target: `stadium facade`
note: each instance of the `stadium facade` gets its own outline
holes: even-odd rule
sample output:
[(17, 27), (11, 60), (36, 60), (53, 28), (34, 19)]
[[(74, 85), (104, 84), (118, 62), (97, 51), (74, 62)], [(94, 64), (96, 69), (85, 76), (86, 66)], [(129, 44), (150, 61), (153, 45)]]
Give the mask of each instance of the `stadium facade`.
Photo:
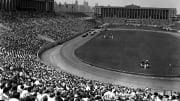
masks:
[(23, 10), (40, 11), (45, 12), (43, 11), (50, 12), (48, 11), (52, 12), (54, 9), (54, 0), (0, 0), (0, 10), (9, 11), (17, 11), (15, 10), (20, 11), (18, 10), (22, 11)]
[(104, 20), (103, 21), (107, 22), (116, 23), (131, 23), (144, 24), (161, 25), (166, 25), (173, 24), (173, 17), (176, 16), (177, 12), (176, 8), (154, 8), (142, 7), (138, 6), (131, 4), (133, 5), (128, 5), (124, 7), (120, 7), (104, 6), (96, 6), (95, 9), (94, 13), (96, 18), (100, 18)]

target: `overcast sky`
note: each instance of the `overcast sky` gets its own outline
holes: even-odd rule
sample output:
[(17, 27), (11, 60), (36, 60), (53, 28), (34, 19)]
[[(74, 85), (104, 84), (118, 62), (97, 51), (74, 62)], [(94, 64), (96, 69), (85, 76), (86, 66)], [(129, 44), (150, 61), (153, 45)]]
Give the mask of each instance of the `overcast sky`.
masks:
[[(178, 14), (180, 14), (180, 0), (85, 0), (88, 1), (90, 6), (94, 6), (96, 2), (97, 3), (100, 5), (104, 5), (105, 6), (109, 5), (114, 6), (123, 6), (127, 5), (132, 4), (138, 5), (144, 7), (157, 7), (172, 8), (177, 8)], [(55, 1), (63, 3), (66, 1), (68, 3), (73, 3), (76, 1), (74, 0), (55, 0)], [(78, 0), (79, 4), (82, 4), (84, 0)]]

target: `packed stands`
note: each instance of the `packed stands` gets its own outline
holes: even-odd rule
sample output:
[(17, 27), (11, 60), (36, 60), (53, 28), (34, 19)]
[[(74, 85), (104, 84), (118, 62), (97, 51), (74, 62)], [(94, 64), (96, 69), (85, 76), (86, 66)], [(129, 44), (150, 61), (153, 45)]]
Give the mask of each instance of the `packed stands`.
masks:
[(168, 26), (168, 23), (170, 23), (165, 20), (160, 20), (156, 21), (158, 20), (148, 19), (130, 19), (120, 18), (122, 19), (118, 18), (114, 17), (115, 18), (106, 18), (100, 19), (105, 23), (110, 23), (118, 25), (133, 24), (139, 24), (145, 26), (151, 25), (164, 26)]
[(21, 13), (15, 15), (11, 14), (4, 14), (0, 16), (0, 23), (6, 27), (5, 31), (1, 32), (0, 41), (1, 39), (0, 46), (0, 100), (9, 101), (166, 101), (170, 100), (175, 101), (180, 98), (180, 94), (175, 92), (172, 96), (170, 95), (162, 95), (156, 92), (152, 94), (151, 89), (145, 88), (132, 88), (126, 87), (119, 85), (115, 85), (92, 80), (88, 80), (82, 77), (78, 77), (68, 73), (59, 70), (51, 66), (46, 65), (38, 61), (36, 55), (37, 51), (42, 47), (51, 42), (40, 38), (39, 39), (38, 34), (56, 41), (59, 40), (64, 40), (66, 39), (93, 28), (96, 24), (91, 22), (82, 21), (73, 17), (69, 15), (64, 14), (60, 15), (52, 14), (30, 14), (25, 12)]
[(180, 21), (176, 21), (178, 22), (174, 22), (176, 23), (170, 27), (173, 29), (175, 29), (180, 30)]
[(88, 17), (88, 15), (84, 14), (86, 13), (78, 12), (67, 12), (66, 14), (77, 17)]

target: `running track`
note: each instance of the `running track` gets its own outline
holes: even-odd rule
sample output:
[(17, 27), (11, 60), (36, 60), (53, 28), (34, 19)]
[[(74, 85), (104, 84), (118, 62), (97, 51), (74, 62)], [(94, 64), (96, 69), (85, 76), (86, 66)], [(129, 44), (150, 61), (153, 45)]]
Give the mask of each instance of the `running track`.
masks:
[(54, 66), (61, 69), (62, 70), (75, 75), (89, 79), (96, 80), (104, 82), (131, 87), (136, 88), (146, 88), (146, 87), (155, 89), (156, 90), (167, 90), (180, 91), (180, 78), (163, 78), (151, 77), (134, 75), (128, 74), (112, 71), (107, 70), (92, 66), (81, 61), (75, 56), (74, 52), (76, 49), (90, 40), (96, 36), (88, 36), (84, 38), (83, 39), (80, 35), (79, 37), (73, 39), (61, 45), (59, 45), (44, 52), (41, 56), (41, 60), (45, 62), (46, 64)]

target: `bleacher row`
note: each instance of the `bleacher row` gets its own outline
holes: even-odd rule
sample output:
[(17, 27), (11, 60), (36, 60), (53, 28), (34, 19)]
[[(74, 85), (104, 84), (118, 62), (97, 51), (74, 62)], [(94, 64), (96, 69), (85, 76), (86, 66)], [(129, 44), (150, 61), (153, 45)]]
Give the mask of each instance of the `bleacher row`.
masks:
[(1, 32), (0, 41), (0, 100), (5, 101), (177, 101), (180, 97), (180, 93), (174, 92), (173, 95), (162, 95), (156, 92), (151, 93), (151, 89), (145, 88), (131, 88), (119, 85), (115, 85), (92, 80), (89, 80), (82, 77), (75, 76), (71, 74), (64, 72), (51, 66), (46, 65), (38, 61), (36, 55), (38, 51), (41, 47), (51, 42), (39, 38), (38, 35), (41, 35), (52, 39), (56, 41), (59, 40), (64, 40), (75, 35), (93, 28), (97, 24), (93, 22), (83, 21), (73, 16), (68, 15), (64, 14), (36, 14), (34, 13), (30, 14), (25, 12), (16, 14), (9, 14), (5, 13), (1, 14), (0, 19), (1, 25), (5, 27), (5, 31)]
[(124, 25), (128, 23), (136, 24), (147, 25), (154, 25), (163, 26), (167, 26), (168, 24), (167, 20), (160, 20), (146, 19), (126, 19), (120, 18), (122, 19), (118, 18), (103, 18), (103, 20), (102, 18), (103, 22), (107, 23), (118, 24), (124, 24)]

